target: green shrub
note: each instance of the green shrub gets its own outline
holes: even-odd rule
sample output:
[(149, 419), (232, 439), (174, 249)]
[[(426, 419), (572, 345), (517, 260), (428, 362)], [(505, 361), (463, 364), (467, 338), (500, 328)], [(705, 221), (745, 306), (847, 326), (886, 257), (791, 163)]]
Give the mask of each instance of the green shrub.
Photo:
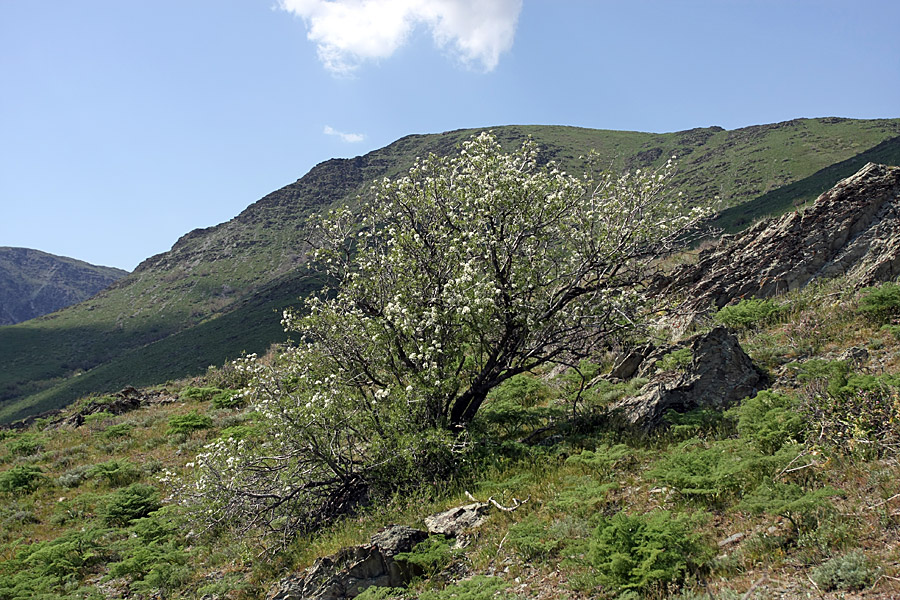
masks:
[(115, 425), (111, 425), (103, 431), (103, 436), (109, 439), (124, 437), (128, 436), (131, 430), (135, 428), (134, 423), (128, 422), (123, 422)]
[(116, 417), (114, 414), (108, 411), (94, 413), (84, 416), (84, 424), (92, 429), (100, 427), (107, 421), (111, 420)]
[(672, 449), (653, 466), (649, 474), (662, 483), (674, 488), (685, 497), (708, 504), (717, 505), (738, 495), (748, 484), (757, 480), (769, 469), (768, 465), (743, 442), (739, 440), (727, 440), (711, 443), (707, 443), (693, 438)]
[(43, 471), (39, 467), (31, 465), (19, 465), (0, 473), (0, 492), (16, 495), (29, 493), (33, 491), (43, 482), (44, 478)]
[(669, 353), (664, 356), (656, 363), (656, 367), (664, 371), (684, 371), (691, 363), (693, 356), (690, 348), (680, 348)]
[(860, 291), (861, 296), (857, 311), (874, 321), (878, 323), (885, 323), (891, 319), (900, 316), (900, 285), (893, 282), (886, 282), (880, 286), (865, 288)]
[(187, 386), (180, 391), (180, 398), (185, 399), (199, 401), (208, 401), (225, 390), (215, 387), (197, 387)]
[(546, 560), (556, 555), (563, 545), (563, 541), (550, 534), (549, 525), (546, 521), (536, 516), (532, 515), (510, 527), (507, 534), (507, 540), (510, 546), (526, 561)]
[(127, 460), (112, 459), (106, 462), (97, 464), (92, 467), (90, 471), (91, 476), (102, 480), (111, 487), (118, 487), (130, 484), (141, 478), (142, 472), (140, 468)]
[(43, 449), (44, 439), (40, 436), (30, 433), (24, 433), (6, 442), (6, 448), (12, 455), (19, 456), (31, 456)]
[(830, 499), (842, 493), (832, 488), (823, 488), (808, 490), (797, 484), (770, 481), (759, 485), (755, 490), (746, 495), (737, 506), (738, 510), (784, 517), (790, 522), (795, 540), (801, 535), (816, 530), (824, 519), (835, 511)]
[(429, 578), (433, 576), (445, 568), (458, 553), (453, 548), (453, 542), (445, 537), (438, 535), (433, 535), (418, 544), (409, 552), (396, 554), (394, 559), (409, 566), (411, 573)]
[(705, 515), (672, 514), (667, 511), (657, 510), (646, 514), (630, 516), (622, 511), (610, 517), (601, 517), (591, 542), (590, 559), (598, 574), (600, 583), (616, 591), (626, 591), (645, 592), (671, 584), (680, 584), (687, 577), (700, 571), (715, 554), (715, 548), (707, 542), (698, 529), (706, 519)]
[(230, 409), (243, 407), (246, 404), (246, 400), (240, 392), (233, 390), (223, 390), (211, 397), (211, 402), (214, 407), (220, 409)]
[(402, 600), (408, 597), (403, 588), (383, 587), (375, 586), (371, 586), (355, 597), (358, 600)]
[(683, 441), (695, 437), (712, 437), (719, 436), (727, 432), (729, 428), (722, 411), (709, 408), (699, 408), (682, 413), (673, 410), (667, 412), (664, 416), (664, 421), (670, 425), (667, 431), (670, 438), (677, 441)]
[(419, 600), (505, 600), (514, 597), (504, 591), (510, 585), (498, 577), (477, 575), (469, 579), (458, 582), (436, 591), (426, 591), (419, 594)]
[(736, 304), (723, 307), (714, 315), (714, 321), (736, 329), (749, 329), (772, 322), (783, 309), (770, 299), (760, 299), (753, 298), (742, 300)]
[(96, 529), (87, 529), (66, 534), (54, 540), (32, 544), (22, 554), (24, 565), (28, 567), (31, 576), (55, 578), (58, 584), (82, 577), (95, 565), (102, 564), (109, 555), (104, 542), (105, 531)]
[(857, 550), (844, 555), (834, 557), (812, 571), (811, 577), (818, 587), (825, 591), (841, 590), (858, 591), (873, 584), (878, 576), (879, 570), (861, 551)]
[(167, 435), (189, 435), (194, 432), (212, 427), (212, 418), (207, 415), (201, 415), (196, 410), (183, 415), (175, 415), (169, 418), (169, 426), (167, 430)]
[(187, 566), (189, 555), (174, 542), (160, 543), (154, 542), (147, 544), (132, 545), (126, 550), (127, 558), (109, 565), (109, 576), (114, 577), (128, 577), (132, 578), (131, 591), (150, 595), (161, 592), (161, 597), (167, 597), (170, 591), (181, 587), (190, 578), (190, 570)]
[(109, 496), (101, 511), (101, 516), (106, 523), (115, 526), (126, 526), (132, 521), (146, 516), (161, 507), (157, 490), (150, 485), (135, 483)]
[(737, 421), (737, 429), (740, 436), (751, 441), (758, 450), (769, 455), (776, 454), (786, 443), (801, 442), (804, 438), (806, 424), (803, 416), (799, 410), (800, 401), (793, 397), (768, 391), (761, 391), (754, 397), (744, 399), (740, 405), (727, 411), (728, 416)]
[[(887, 332), (893, 336), (895, 340), (900, 341), (900, 325), (892, 325), (889, 324), (881, 326), (881, 330)], [(873, 346), (870, 344), (870, 348)]]
[(587, 518), (597, 513), (608, 501), (609, 494), (620, 486), (614, 482), (604, 482), (592, 476), (582, 476), (566, 478), (557, 495), (549, 504), (552, 508), (563, 512), (568, 515), (581, 516)]
[(632, 457), (632, 449), (628, 446), (624, 444), (618, 444), (611, 446), (607, 444), (601, 444), (593, 450), (584, 450), (577, 454), (573, 454), (566, 459), (566, 464), (571, 465), (575, 465), (583, 467), (590, 472), (602, 477), (608, 476), (618, 465)]
[(264, 427), (258, 423), (254, 423), (252, 424), (241, 424), (232, 426), (222, 429), (219, 435), (219, 438), (224, 439), (234, 438), (236, 440), (259, 438), (264, 432)]

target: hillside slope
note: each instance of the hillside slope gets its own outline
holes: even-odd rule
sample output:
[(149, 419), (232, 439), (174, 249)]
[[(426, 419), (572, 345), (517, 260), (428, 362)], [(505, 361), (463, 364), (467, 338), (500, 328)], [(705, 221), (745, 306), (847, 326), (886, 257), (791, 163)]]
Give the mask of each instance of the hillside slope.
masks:
[[(259, 352), (283, 338), (275, 312), (315, 284), (303, 275), (304, 256), (303, 231), (309, 214), (336, 204), (354, 201), (375, 179), (405, 173), (416, 157), (432, 152), (444, 155), (477, 130), (461, 130), (441, 134), (408, 136), (364, 156), (323, 162), (297, 181), (258, 200), (229, 222), (185, 234), (168, 252), (148, 258), (130, 275), (89, 301), (28, 323), (0, 329), (0, 359), (6, 367), (0, 375), (0, 421), (7, 421), (67, 403), (86, 393), (113, 390), (131, 383), (144, 385), (194, 373), (244, 351)], [(558, 161), (565, 169), (580, 170), (585, 166), (580, 157), (596, 149), (600, 166), (617, 169), (655, 166), (676, 154), (681, 170), (674, 183), (690, 199), (699, 200), (718, 195), (725, 206), (740, 205), (767, 192), (803, 179), (835, 163), (846, 160), (900, 134), (900, 120), (853, 120), (829, 118), (796, 120), (729, 131), (716, 127), (664, 134), (594, 130), (556, 126), (513, 126), (493, 128), (504, 145), (516, 145), (530, 135), (542, 149), (542, 159)]]
[(54, 255), (31, 249), (11, 247), (0, 247), (0, 325), (11, 325), (53, 312), (70, 305), (83, 301), (127, 275), (126, 271), (110, 267), (97, 266), (78, 260)]

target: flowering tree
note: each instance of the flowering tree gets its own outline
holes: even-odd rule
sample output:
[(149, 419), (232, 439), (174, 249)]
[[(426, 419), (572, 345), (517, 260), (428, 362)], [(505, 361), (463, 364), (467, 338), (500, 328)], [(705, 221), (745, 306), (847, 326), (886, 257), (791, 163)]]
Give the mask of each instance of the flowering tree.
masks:
[(306, 301), (304, 313), (286, 311), (283, 324), (301, 340), (269, 367), (247, 358), (243, 363), (255, 376), (246, 393), (265, 418), (268, 434), (254, 443), (224, 439), (199, 458), (205, 468), (198, 484), (202, 497), (215, 499), (217, 520), (249, 515), (283, 531), (296, 530), (365, 499), (379, 483), (428, 474), (439, 477), (452, 462), (452, 450), (493, 387), (514, 376), (549, 363), (569, 364), (600, 343), (634, 331), (647, 300), (640, 287), (703, 214), (699, 209), (688, 210), (664, 192), (672, 162), (657, 170), (581, 179), (537, 162), (535, 145), (526, 142), (517, 152), (506, 153), (489, 133), (466, 141), (457, 156), (419, 159), (406, 177), (376, 183), (374, 198), (357, 210), (331, 211), (316, 228), (314, 258), (333, 285), (324, 294)]

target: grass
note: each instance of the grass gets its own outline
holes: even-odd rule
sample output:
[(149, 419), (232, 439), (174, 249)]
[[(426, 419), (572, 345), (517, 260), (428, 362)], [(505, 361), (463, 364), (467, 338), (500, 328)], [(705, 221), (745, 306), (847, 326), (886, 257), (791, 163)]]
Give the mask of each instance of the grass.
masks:
[[(114, 583), (125, 595), (161, 591), (169, 598), (192, 598), (212, 591), (229, 598), (262, 599), (277, 580), (347, 546), (366, 543), (372, 534), (392, 523), (423, 527), (423, 517), (470, 501), (466, 492), (511, 506), (516, 498), (526, 501), (514, 512), (497, 511), (456, 550), (434, 543), (416, 556), (429, 572), (409, 588), (369, 592), (375, 597), (422, 598), (724, 598), (818, 595), (814, 584), (840, 592), (865, 588), (885, 597), (896, 593), (900, 480), (897, 448), (886, 444), (881, 452), (860, 452), (844, 438), (825, 438), (805, 427), (819, 412), (811, 411), (835, 371), (822, 367), (850, 346), (869, 348), (869, 364), (882, 365), (884, 377), (900, 375), (900, 342), (860, 309), (863, 295), (836, 281), (777, 298), (778, 313), (741, 331), (741, 341), (755, 359), (766, 364), (775, 380), (774, 389), (719, 418), (673, 419), (670, 431), (646, 436), (603, 426), (601, 421), (572, 421), (568, 378), (527, 377), (498, 390), (490, 397), (476, 432), (479, 442), (456, 477), (440, 486), (390, 498), (295, 540), (277, 554), (266, 554), (253, 536), (195, 531), (177, 503), (154, 510), (170, 489), (159, 479), (188, 473), (198, 450), (224, 430), (254, 424), (249, 409), (216, 409), (206, 389), (222, 388), (226, 377), (214, 371), (202, 378), (170, 384), (173, 401), (115, 416), (101, 413), (76, 429), (33, 429), (0, 433), (0, 477), (28, 470), (40, 477), (0, 491), (0, 594), (13, 599), (52, 592), (69, 599), (95, 591), (98, 583)], [(605, 403), (611, 387), (599, 384), (580, 399), (579, 414), (586, 416)], [(518, 441), (548, 425), (555, 434), (547, 442), (529, 446)], [(848, 383), (863, 364), (839, 371)]]

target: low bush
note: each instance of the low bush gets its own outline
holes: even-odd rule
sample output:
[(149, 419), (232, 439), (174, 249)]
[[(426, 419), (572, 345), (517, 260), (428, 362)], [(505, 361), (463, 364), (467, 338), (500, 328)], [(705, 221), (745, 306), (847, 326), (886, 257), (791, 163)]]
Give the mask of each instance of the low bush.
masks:
[(142, 475), (142, 470), (137, 466), (127, 460), (112, 459), (103, 463), (99, 463), (93, 466), (90, 470), (90, 475), (102, 481), (111, 487), (119, 487), (130, 484), (140, 479)]
[(577, 454), (573, 454), (566, 459), (566, 464), (579, 466), (600, 477), (606, 477), (621, 463), (630, 459), (633, 453), (632, 449), (624, 444), (616, 444), (612, 446), (602, 443), (593, 450), (584, 450)]
[(408, 565), (412, 573), (428, 578), (432, 577), (445, 568), (458, 553), (453, 547), (453, 542), (445, 537), (438, 535), (433, 535), (418, 544), (409, 552), (396, 554), (394, 559)]
[(715, 549), (697, 529), (707, 519), (704, 514), (673, 514), (667, 511), (658, 510), (642, 515), (629, 515), (621, 511), (611, 517), (602, 517), (591, 540), (590, 559), (597, 572), (601, 584), (618, 592), (631, 591), (642, 593), (672, 584), (678, 585), (691, 575), (702, 571), (715, 554)]
[(532, 515), (510, 527), (507, 534), (507, 539), (509, 544), (523, 560), (530, 562), (548, 559), (556, 555), (563, 545), (564, 541), (550, 534), (548, 521), (539, 517)]
[(777, 481), (769, 481), (759, 485), (756, 489), (748, 493), (737, 506), (738, 510), (760, 514), (763, 513), (786, 518), (791, 523), (793, 541), (797, 541), (800, 536), (816, 530), (825, 519), (835, 511), (831, 499), (842, 494), (838, 490), (831, 488), (821, 488), (808, 490), (797, 484)]
[(891, 318), (900, 317), (900, 284), (893, 282), (886, 282), (879, 286), (860, 289), (860, 298), (857, 312), (878, 323), (887, 323)]
[(498, 577), (477, 575), (469, 579), (458, 582), (436, 591), (425, 591), (418, 595), (418, 600), (504, 600), (515, 597), (505, 591), (510, 585)]
[(679, 445), (665, 455), (650, 469), (649, 474), (658, 481), (672, 487), (686, 498), (709, 505), (718, 506), (730, 499), (737, 497), (744, 488), (753, 484), (770, 469), (742, 440), (725, 440), (708, 444), (694, 438)]
[(150, 485), (135, 483), (109, 496), (105, 504), (100, 511), (100, 515), (107, 524), (114, 526), (126, 526), (134, 520), (144, 517), (161, 507), (158, 491)]
[(127, 437), (135, 427), (135, 424), (130, 422), (124, 422), (117, 424), (108, 426), (103, 432), (103, 436), (109, 439)]
[(43, 449), (44, 441), (42, 437), (32, 433), (24, 433), (6, 442), (6, 448), (13, 456), (31, 456)]
[(684, 371), (691, 363), (693, 356), (690, 348), (680, 348), (669, 353), (664, 356), (656, 363), (656, 367), (664, 371)]
[(199, 387), (187, 386), (181, 390), (180, 397), (183, 399), (199, 401), (209, 401), (215, 396), (223, 392), (223, 389), (216, 387)]
[(841, 590), (852, 591), (858, 591), (873, 584), (880, 570), (861, 551), (857, 550), (841, 556), (834, 557), (812, 571), (811, 577), (818, 587), (825, 591)]
[(220, 409), (229, 409), (240, 408), (246, 405), (246, 400), (240, 392), (232, 390), (223, 390), (211, 397), (211, 402), (214, 407)]
[(769, 455), (776, 454), (786, 443), (801, 442), (804, 438), (806, 424), (802, 414), (798, 409), (800, 404), (799, 399), (786, 395), (768, 391), (761, 391), (754, 397), (744, 399), (740, 405), (727, 411), (728, 417), (736, 421), (739, 435), (743, 438), (751, 441), (758, 450)]
[(753, 298), (742, 300), (738, 303), (721, 308), (714, 316), (715, 321), (726, 326), (738, 329), (749, 329), (772, 322), (783, 309), (770, 299), (760, 299)]
[(0, 473), (0, 492), (15, 495), (27, 494), (38, 488), (45, 478), (42, 469), (36, 466), (30, 465), (19, 465)]
[(150, 543), (132, 544), (124, 550), (125, 559), (109, 565), (109, 577), (129, 577), (131, 581), (130, 589), (134, 592), (159, 597), (167, 597), (170, 590), (181, 587), (190, 577), (191, 570), (187, 565), (189, 556), (176, 542), (154, 542)]
[(189, 435), (194, 432), (212, 427), (212, 418), (207, 415), (201, 415), (196, 410), (183, 415), (175, 415), (169, 418), (169, 426), (167, 430), (167, 435), (171, 436), (176, 435)]

